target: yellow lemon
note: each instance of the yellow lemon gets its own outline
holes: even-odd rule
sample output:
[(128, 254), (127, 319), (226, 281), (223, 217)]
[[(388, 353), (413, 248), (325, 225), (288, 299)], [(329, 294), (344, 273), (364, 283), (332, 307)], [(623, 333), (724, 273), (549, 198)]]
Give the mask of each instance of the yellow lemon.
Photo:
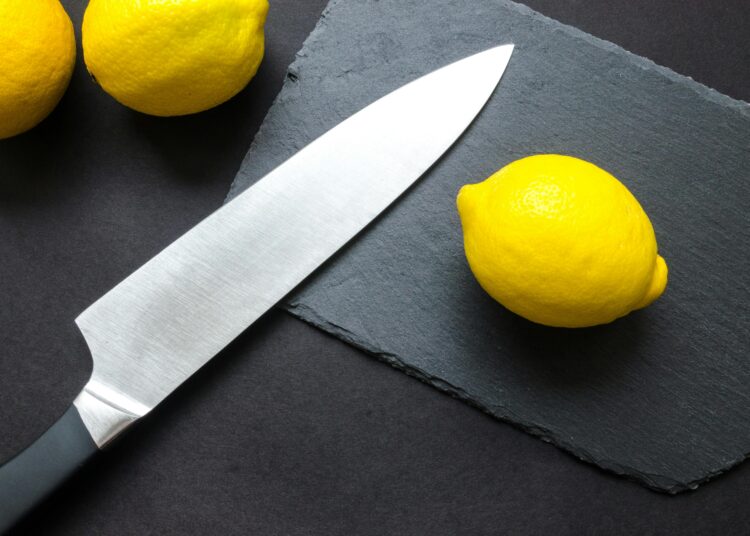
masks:
[(242, 90), (256, 73), (264, 53), (264, 25), (268, 9), (268, 0), (91, 0), (84, 15), (82, 37), (85, 63), (90, 73), (104, 90), (124, 105), (144, 113), (160, 116), (184, 115), (199, 112), (221, 104)]
[(620, 181), (595, 165), (573, 157), (549, 154), (532, 156), (512, 162), (479, 184), (465, 185), (459, 192), (457, 203), (463, 228), (465, 252), (471, 269), (481, 286), (496, 300), (512, 311), (534, 322), (557, 327), (583, 327), (606, 323), (648, 305), (663, 293), (667, 280), (667, 267), (663, 258), (657, 254), (657, 243), (651, 222), (636, 199)]
[(55, 108), (68, 86), (75, 62), (75, 39), (72, 22), (58, 0), (0, 0), (0, 140), (25, 132), (38, 124)]

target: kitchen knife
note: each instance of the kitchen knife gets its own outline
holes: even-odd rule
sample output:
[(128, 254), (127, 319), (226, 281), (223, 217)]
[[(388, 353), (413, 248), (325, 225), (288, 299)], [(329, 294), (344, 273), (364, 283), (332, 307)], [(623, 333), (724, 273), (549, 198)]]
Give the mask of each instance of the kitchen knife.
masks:
[(91, 378), (65, 414), (33, 444), (0, 468), (0, 533), (8, 529), (87, 460), (155, 406), (330, 257), (396, 199), (449, 148), (476, 116), (496, 87), (512, 54), (513, 44), (484, 51), (430, 73), (390, 93), (334, 127), (193, 228), (86, 309), (76, 320), (90, 349), (94, 364)]

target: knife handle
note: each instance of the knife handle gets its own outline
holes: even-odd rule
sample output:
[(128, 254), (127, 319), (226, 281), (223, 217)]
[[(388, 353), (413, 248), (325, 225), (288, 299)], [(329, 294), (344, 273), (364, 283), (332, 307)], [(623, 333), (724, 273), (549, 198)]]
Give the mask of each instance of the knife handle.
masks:
[(83, 422), (75, 406), (71, 406), (62, 417), (45, 432), (31, 445), (0, 467), (0, 534), (4, 534), (96, 453), (98, 449)]

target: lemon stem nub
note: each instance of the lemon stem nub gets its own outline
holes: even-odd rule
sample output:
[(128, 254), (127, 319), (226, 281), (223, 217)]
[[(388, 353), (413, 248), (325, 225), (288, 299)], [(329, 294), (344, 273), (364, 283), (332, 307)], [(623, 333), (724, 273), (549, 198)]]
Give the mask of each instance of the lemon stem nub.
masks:
[(668, 269), (665, 260), (659, 255), (657, 255), (654, 269), (650, 286), (643, 299), (636, 305), (635, 309), (641, 309), (653, 303), (665, 290), (668, 278)]

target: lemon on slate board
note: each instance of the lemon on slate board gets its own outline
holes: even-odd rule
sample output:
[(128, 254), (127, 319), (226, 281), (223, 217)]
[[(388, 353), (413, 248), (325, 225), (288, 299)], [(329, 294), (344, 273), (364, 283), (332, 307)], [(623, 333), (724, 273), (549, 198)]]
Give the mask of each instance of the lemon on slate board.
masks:
[(43, 120), (57, 106), (69, 83), (75, 62), (75, 37), (71, 20), (58, 0), (0, 0), (0, 139), (7, 138), (29, 130)]
[(264, 25), (268, 9), (268, 0), (151, 0), (147, 2), (136, 0), (91, 0), (84, 15), (82, 34), (84, 59), (89, 72), (103, 89), (121, 103), (140, 112), (160, 116), (172, 116), (196, 113), (221, 104), (242, 90), (256, 73), (264, 53)]
[(465, 253), (471, 269), (480, 284), (493, 298), (512, 311), (534, 322), (555, 327), (583, 327), (606, 323), (652, 303), (664, 291), (667, 280), (667, 267), (663, 258), (657, 254), (657, 243), (650, 220), (636, 199), (620, 181), (599, 167), (574, 157), (548, 154), (525, 157), (504, 167), (483, 182), (462, 187), (458, 195), (457, 204), (463, 228)]

